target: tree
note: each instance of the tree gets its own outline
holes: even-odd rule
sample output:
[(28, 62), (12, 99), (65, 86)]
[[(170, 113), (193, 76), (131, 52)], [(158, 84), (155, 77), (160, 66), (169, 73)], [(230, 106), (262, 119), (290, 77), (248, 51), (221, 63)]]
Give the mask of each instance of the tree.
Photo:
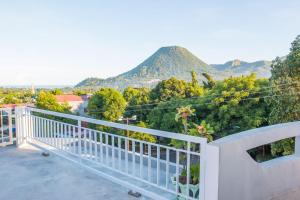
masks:
[(100, 119), (103, 119), (111, 121), (115, 121), (121, 117), (124, 113), (126, 106), (126, 101), (123, 97), (121, 93), (114, 89), (110, 88), (103, 88), (98, 91), (90, 98), (87, 109), (90, 116)]
[(197, 80), (197, 75), (195, 71), (193, 71), (191, 72), (192, 82), (191, 80), (192, 86), (194, 86), (195, 87), (199, 85), (198, 78)]
[[(156, 143), (157, 141), (156, 137), (149, 134), (144, 133), (134, 132), (130, 131), (129, 133), (129, 137), (132, 138), (139, 140), (148, 141), (146, 142)], [(147, 128), (147, 124), (143, 122), (140, 122), (136, 124), (136, 126), (143, 127), (143, 128)]]
[(63, 93), (64, 92), (60, 89), (56, 88), (50, 91), (50, 93), (54, 95), (62, 95)]
[(130, 117), (134, 115), (137, 115), (139, 120), (145, 121), (149, 112), (149, 108), (150, 109), (153, 107), (145, 104), (149, 104), (150, 100), (149, 93), (150, 92), (149, 89), (145, 88), (135, 88), (129, 87), (125, 89), (123, 93), (123, 96), (128, 103), (128, 107), (126, 107), (125, 117)]
[(3, 100), (3, 103), (6, 104), (17, 104), (22, 103), (21, 99), (17, 97), (15, 97), (17, 96), (13, 94), (9, 94), (5, 96)]
[(172, 98), (185, 98), (186, 96), (185, 91), (187, 84), (184, 80), (179, 80), (174, 77), (169, 78), (171, 79), (160, 81), (162, 82), (158, 83), (156, 87), (151, 90), (150, 94), (151, 100), (159, 102), (160, 101), (166, 101), (171, 99)]
[(214, 87), (216, 83), (214, 79), (210, 75), (206, 73), (203, 73), (201, 74), (205, 77), (207, 81), (203, 81), (204, 88), (209, 88), (210, 89)]
[(220, 81), (202, 97), (198, 101), (195, 107), (197, 116), (199, 119), (203, 119), (213, 127), (215, 131), (215, 135), (219, 138), (231, 134), (250, 129), (259, 127), (263, 125), (267, 125), (268, 106), (264, 99), (260, 97), (268, 95), (263, 88), (268, 86), (268, 80), (264, 79), (256, 79), (255, 73), (249, 76), (233, 77)]
[(197, 84), (198, 82), (196, 78), (196, 74), (192, 72), (192, 81), (193, 82), (189, 83), (183, 80), (179, 80), (174, 77), (171, 77), (171, 78), (167, 80), (163, 80), (162, 82), (158, 83), (156, 87), (151, 90), (150, 95), (151, 100), (154, 101), (158, 102), (163, 101), (167, 101), (173, 98), (187, 98), (201, 96), (204, 92), (203, 87), (202, 87)]
[[(151, 128), (174, 132), (178, 133), (182, 133), (184, 132), (184, 128), (181, 124), (176, 121), (175, 117), (177, 113), (177, 108), (184, 107), (193, 104), (194, 100), (190, 99), (171, 99), (170, 101), (164, 102), (159, 103), (155, 108), (153, 108), (149, 114), (148, 118), (150, 125)], [(192, 118), (190, 116), (190, 120), (196, 121), (197, 120), (194, 115)]]
[[(283, 123), (292, 121), (296, 121), (300, 120), (300, 34), (292, 43), (291, 47), (290, 52), (284, 60), (277, 58), (273, 61), (271, 73), (272, 75), (270, 79), (271, 90), (271, 94), (272, 98), (270, 99), (269, 104), (271, 106), (272, 110), (269, 117), (269, 124)], [(287, 155), (293, 153), (294, 149), (294, 141), (291, 139), (271, 144), (272, 154), (275, 155)]]
[(36, 104), (37, 108), (54, 111), (59, 112), (67, 113), (71, 113), (70, 108), (70, 107), (67, 103), (63, 104), (59, 104), (56, 99), (54, 95), (49, 92), (41, 91), (38, 95), (37, 99), (36, 100)]

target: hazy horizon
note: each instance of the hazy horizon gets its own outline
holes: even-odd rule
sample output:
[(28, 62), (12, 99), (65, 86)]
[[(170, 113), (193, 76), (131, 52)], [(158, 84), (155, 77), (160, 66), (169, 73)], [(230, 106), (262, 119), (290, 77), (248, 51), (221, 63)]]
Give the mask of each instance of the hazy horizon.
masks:
[(208, 64), (220, 64), (237, 58), (246, 61), (271, 60), (278, 56), (283, 56), (287, 54), (291, 43), (300, 32), (300, 2), (295, 0), (282, 1), (278, 0), (269, 0), (263, 1), (255, 0), (246, 2), (236, 1), (199, 1), (193, 0), (186, 2), (180, 0), (164, 1), (147, 1), (129, 0), (120, 2), (114, 0), (107, 2), (92, 0), (87, 2), (66, 0), (41, 1), (33, 0), (24, 1), (17, 0), (13, 1), (0, 1), (0, 63), (0, 67), (5, 73), (0, 82), (0, 86), (9, 85), (73, 85), (88, 77), (106, 78), (115, 76), (134, 68), (161, 47), (175, 45), (185, 47), (195, 55)]

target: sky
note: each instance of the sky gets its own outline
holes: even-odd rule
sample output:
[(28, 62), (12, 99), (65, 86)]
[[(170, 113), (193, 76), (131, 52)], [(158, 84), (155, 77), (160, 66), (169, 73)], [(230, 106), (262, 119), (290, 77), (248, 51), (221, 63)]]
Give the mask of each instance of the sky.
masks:
[(11, 85), (73, 85), (88, 77), (94, 77), (105, 78), (118, 75), (135, 67), (162, 46), (180, 45), (186, 48), (206, 63), (222, 63), (236, 58), (247, 61), (266, 60), (271, 60), (278, 56), (284, 56), (289, 52), (290, 44), (300, 32), (300, 0), (210, 0), (81, 0), (0, 0), (0, 74), (1, 72), (0, 86)]

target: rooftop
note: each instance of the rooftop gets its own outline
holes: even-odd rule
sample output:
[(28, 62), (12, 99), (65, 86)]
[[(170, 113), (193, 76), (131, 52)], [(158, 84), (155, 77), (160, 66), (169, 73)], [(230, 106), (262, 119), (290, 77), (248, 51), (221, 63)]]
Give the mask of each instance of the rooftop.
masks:
[(128, 190), (119, 185), (116, 184), (74, 164), (67, 160), (53, 154), (48, 157), (41, 156), (42, 150), (33, 146), (27, 145), (21, 148), (17, 148), (13, 146), (8, 146), (4, 148), (0, 148), (0, 178), (1, 191), (0, 194), (0, 199), (21, 200), (27, 199), (34, 200), (72, 200), (78, 199), (83, 200), (97, 200), (101, 199), (110, 200), (131, 200), (136, 198), (132, 197), (127, 194)]
[(56, 100), (59, 102), (65, 102), (84, 101), (82, 97), (80, 96), (74, 95), (70, 95), (66, 94), (68, 95), (55, 95)]

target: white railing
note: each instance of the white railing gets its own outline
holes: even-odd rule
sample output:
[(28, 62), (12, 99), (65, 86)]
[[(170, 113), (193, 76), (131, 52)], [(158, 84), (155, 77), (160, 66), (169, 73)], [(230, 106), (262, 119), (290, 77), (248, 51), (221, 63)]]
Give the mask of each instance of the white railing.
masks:
[[(72, 115), (26, 107), (20, 107), (16, 109), (16, 116), (17, 140), (18, 144), (37, 141), (48, 145), (57, 150), (80, 160), (83, 165), (87, 166), (91, 163), (104, 167), (114, 172), (116, 176), (111, 180), (118, 180), (118, 174), (127, 177), (126, 181), (120, 181), (118, 182), (132, 189), (155, 199), (167, 199), (171, 198), (186, 199), (205, 199), (205, 180), (206, 152), (207, 140), (203, 138), (174, 133), (115, 123)], [(164, 138), (166, 142), (162, 144), (144, 141), (131, 138), (117, 133), (119, 130), (136, 132), (149, 134), (158, 138)], [(181, 184), (180, 176), (184, 167), (186, 170), (186, 183), (193, 181), (190, 179), (192, 171), (190, 170), (192, 165), (200, 165), (200, 179), (198, 184)], [(171, 139), (184, 142), (186, 147), (184, 148), (178, 148), (168, 145)], [(83, 127), (84, 123), (100, 126), (105, 126), (110, 132), (101, 131), (93, 128)], [(142, 186), (137, 186), (137, 182), (142, 183)], [(161, 194), (168, 194), (168, 197)]]
[(3, 146), (9, 145), (13, 143), (13, 135), (12, 131), (13, 127), (12, 118), (12, 109), (6, 108), (0, 108), (0, 147)]

